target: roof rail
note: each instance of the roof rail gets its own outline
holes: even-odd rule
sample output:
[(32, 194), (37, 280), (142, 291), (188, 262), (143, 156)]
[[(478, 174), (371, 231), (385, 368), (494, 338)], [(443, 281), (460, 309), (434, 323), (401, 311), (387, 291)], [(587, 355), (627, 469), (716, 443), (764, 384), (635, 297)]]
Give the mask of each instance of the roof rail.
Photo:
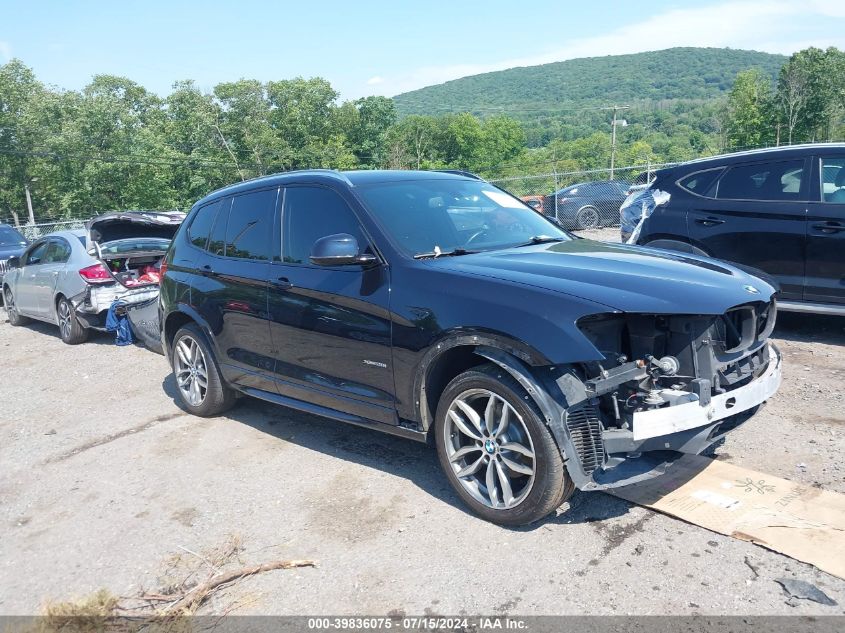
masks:
[(476, 180), (483, 181), (485, 179), (471, 172), (463, 170), (451, 169), (438, 169), (433, 171), (443, 173), (458, 175), (470, 178)]

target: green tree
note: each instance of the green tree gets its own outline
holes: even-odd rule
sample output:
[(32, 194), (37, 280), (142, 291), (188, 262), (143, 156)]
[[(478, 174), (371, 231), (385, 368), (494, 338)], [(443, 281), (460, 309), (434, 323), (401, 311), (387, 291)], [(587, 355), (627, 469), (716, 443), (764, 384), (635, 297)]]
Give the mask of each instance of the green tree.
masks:
[(728, 142), (731, 147), (739, 149), (764, 146), (772, 140), (772, 107), (771, 80), (760, 70), (755, 68), (738, 73), (728, 98)]

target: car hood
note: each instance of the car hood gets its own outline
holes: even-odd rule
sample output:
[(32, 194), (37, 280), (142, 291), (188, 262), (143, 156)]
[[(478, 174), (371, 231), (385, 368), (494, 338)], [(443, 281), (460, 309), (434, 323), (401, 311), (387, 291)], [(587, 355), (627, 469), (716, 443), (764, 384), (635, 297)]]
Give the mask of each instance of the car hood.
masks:
[(103, 244), (117, 240), (142, 237), (154, 237), (172, 239), (185, 217), (182, 212), (130, 211), (104, 214), (91, 219), (86, 225), (90, 241)]
[(515, 283), (542, 288), (599, 303), (618, 311), (659, 314), (720, 314), (733, 306), (754, 301), (768, 301), (777, 289), (759, 278), (723, 262), (708, 258), (643, 247), (576, 239), (571, 241), (430, 260), (425, 263), (467, 274), (496, 278)]
[(0, 259), (7, 259), (14, 256), (19, 256), (23, 253), (26, 248), (26, 245), (0, 245)]

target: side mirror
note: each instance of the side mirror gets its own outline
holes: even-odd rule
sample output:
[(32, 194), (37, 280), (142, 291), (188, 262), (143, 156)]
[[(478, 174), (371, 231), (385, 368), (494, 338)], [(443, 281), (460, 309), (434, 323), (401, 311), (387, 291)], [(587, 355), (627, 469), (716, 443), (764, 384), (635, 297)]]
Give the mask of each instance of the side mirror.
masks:
[(374, 264), (378, 261), (374, 255), (367, 253), (359, 254), (359, 246), (356, 239), (351, 235), (342, 233), (328, 236), (318, 239), (311, 248), (310, 261), (315, 264), (322, 266), (334, 266), (355, 265), (368, 266)]
[(20, 257), (18, 256), (12, 256), (7, 260), (7, 264), (8, 268), (19, 268), (20, 266)]

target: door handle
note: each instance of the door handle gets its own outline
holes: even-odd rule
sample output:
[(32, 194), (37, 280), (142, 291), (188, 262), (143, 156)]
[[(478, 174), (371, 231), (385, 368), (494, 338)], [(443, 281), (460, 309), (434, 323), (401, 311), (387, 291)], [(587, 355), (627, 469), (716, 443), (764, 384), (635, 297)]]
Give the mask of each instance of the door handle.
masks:
[(726, 221), (721, 219), (710, 217), (705, 218), (700, 218), (695, 220), (696, 224), (697, 223), (708, 227), (722, 224)]
[(210, 276), (214, 276), (216, 274), (213, 269), (211, 265), (207, 264), (206, 264), (201, 267), (202, 273), (202, 274)]
[(821, 223), (812, 225), (812, 228), (820, 231), (827, 234), (832, 234), (840, 232), (845, 230), (845, 225), (837, 222), (829, 222), (827, 223)]
[(285, 277), (280, 277), (276, 279), (269, 282), (273, 287), (277, 289), (284, 290), (291, 288), (293, 284)]

